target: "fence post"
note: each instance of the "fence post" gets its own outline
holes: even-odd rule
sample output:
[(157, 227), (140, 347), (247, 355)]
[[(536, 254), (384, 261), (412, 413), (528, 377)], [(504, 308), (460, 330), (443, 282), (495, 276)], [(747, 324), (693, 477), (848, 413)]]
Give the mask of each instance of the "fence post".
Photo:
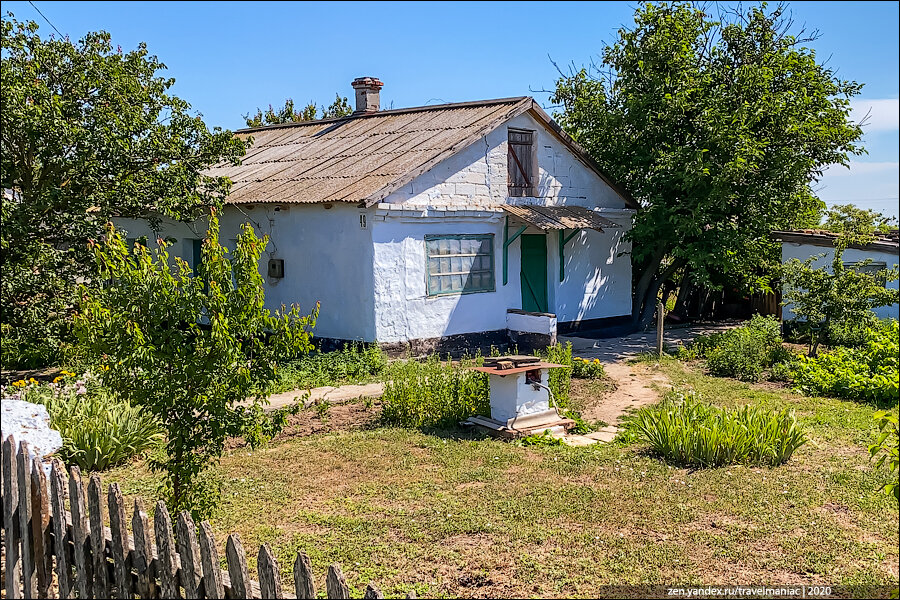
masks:
[(51, 467), (50, 486), (50, 498), (52, 513), (52, 520), (56, 561), (57, 582), (59, 598), (64, 599), (71, 597), (71, 585), (67, 546), (67, 518), (65, 506), (65, 494), (66, 484), (64, 480), (63, 468), (59, 460), (54, 460)]
[(16, 454), (17, 446), (13, 436), (8, 436), (2, 443), (3, 498), (5, 550), (6, 563), (5, 568), (5, 584), (6, 598), (11, 599), (22, 598), (20, 585), (22, 570), (19, 539), (21, 534), (20, 529)]
[(109, 598), (109, 580), (105, 546), (104, 513), (104, 504), (102, 500), (102, 485), (98, 475), (94, 474), (90, 477), (88, 488), (89, 519), (92, 534), (90, 538), (93, 578), (93, 598)]
[(135, 499), (132, 521), (132, 527), (134, 544), (133, 567), (137, 574), (138, 586), (138, 594), (140, 598), (154, 598), (155, 582), (150, 570), (152, 558), (152, 552), (149, 531), (148, 517), (144, 509), (143, 502), (139, 499)]
[(29, 445), (24, 441), (19, 443), (19, 448), (16, 454), (16, 476), (18, 488), (19, 517), (21, 540), (21, 557), (23, 588), (23, 594), (25, 598), (34, 598), (36, 594), (36, 578), (32, 540), (31, 523), (30, 472)]
[(280, 577), (277, 563), (269, 545), (265, 542), (260, 548), (258, 556), (257, 567), (262, 598), (268, 598), (279, 599), (283, 598), (283, 594), (280, 581)]
[(52, 568), (53, 543), (51, 533), (49, 495), (47, 478), (42, 461), (35, 456), (32, 460), (31, 475), (32, 532), (32, 541), (34, 546), (35, 566), (37, 582), (37, 598), (48, 598), (52, 575)]
[(371, 582), (367, 584), (363, 598), (366, 600), (384, 600), (384, 597), (380, 590)]
[(662, 359), (664, 346), (663, 341), (664, 329), (665, 307), (664, 303), (660, 300), (657, 304), (657, 332), (656, 347), (658, 359)]
[(316, 598), (316, 594), (310, 559), (304, 552), (298, 552), (294, 564), (293, 572), (295, 587), (295, 594), (298, 599), (303, 598), (312, 599)]
[(80, 469), (76, 466), (71, 466), (69, 473), (69, 497), (72, 520), (72, 526), (74, 549), (75, 577), (75, 585), (79, 598), (88, 598), (93, 586), (90, 574), (90, 564), (88, 560), (88, 546), (89, 524), (86, 509), (84, 490)]
[(108, 486), (108, 504), (110, 524), (112, 557), (113, 561), (114, 583), (117, 591), (116, 598), (123, 599), (128, 599), (132, 597), (130, 568), (127, 563), (128, 547), (126, 519), (123, 499), (120, 487), (116, 482)]
[(332, 564), (328, 569), (326, 580), (326, 594), (329, 599), (348, 599), (350, 598), (348, 585), (340, 567), (338, 564)]
[(235, 533), (228, 536), (226, 544), (226, 557), (229, 576), (231, 583), (232, 594), (234, 598), (251, 598), (251, 587), (245, 552), (238, 534)]
[(205, 593), (206, 598), (213, 599), (224, 599), (225, 597), (222, 573), (219, 563), (219, 559), (212, 530), (208, 521), (202, 521), (200, 525), (200, 547)]
[(189, 512), (181, 511), (177, 518), (177, 546), (181, 564), (182, 586), (185, 591), (185, 597), (190, 599), (199, 598), (200, 587), (202, 572), (200, 564), (199, 549), (195, 526)]
[(157, 502), (154, 518), (154, 526), (158, 557), (158, 572), (162, 597), (171, 599), (180, 597), (178, 582), (176, 578), (176, 568), (175, 545), (171, 520), (165, 503), (161, 500)]

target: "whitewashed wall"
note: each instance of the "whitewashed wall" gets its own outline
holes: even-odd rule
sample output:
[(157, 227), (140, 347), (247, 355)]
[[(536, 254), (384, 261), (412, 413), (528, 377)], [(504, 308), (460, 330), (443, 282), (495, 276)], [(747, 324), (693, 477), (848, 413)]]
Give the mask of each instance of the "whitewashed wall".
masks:
[[(373, 255), (370, 229), (361, 229), (359, 222), (359, 209), (352, 205), (336, 204), (327, 211), (323, 205), (282, 205), (281, 211), (275, 211), (273, 206), (257, 205), (251, 210), (240, 210), (232, 205), (225, 208), (220, 223), (222, 245), (232, 248), (242, 223), (251, 222), (258, 235), (269, 234), (270, 242), (262, 258), (261, 270), (265, 277), (268, 258), (285, 259), (283, 280), (264, 277), (266, 284), (266, 306), (273, 309), (297, 302), (303, 311), (309, 312), (317, 301), (321, 303), (320, 314), (314, 333), (318, 337), (375, 341), (372, 266)], [(187, 224), (166, 222), (161, 231), (163, 236), (171, 236), (178, 240), (172, 251), (190, 260), (190, 246), (184, 241), (202, 237), (206, 229), (205, 223)], [(116, 224), (128, 231), (129, 238), (147, 235), (150, 240), (157, 238), (145, 221), (121, 219)]]
[(540, 123), (527, 112), (496, 128), (485, 137), (445, 160), (386, 198), (384, 202), (426, 206), (438, 206), (450, 204), (476, 206), (495, 206), (507, 203), (534, 203), (534, 198), (507, 198), (507, 152), (508, 128), (534, 129), (539, 173), (538, 184), (538, 195), (543, 203), (551, 205), (564, 204), (582, 206), (590, 208), (599, 207), (622, 208), (624, 204), (621, 198), (600, 178), (573, 155), (571, 151)]
[[(817, 268), (826, 268), (830, 273), (832, 261), (834, 257), (834, 248), (805, 244), (782, 242), (782, 261), (786, 262), (796, 258), (802, 261), (814, 256), (825, 255), (817, 259), (813, 266)], [(896, 266), (900, 261), (898, 254), (881, 251), (862, 250), (851, 248), (844, 251), (843, 263), (854, 263), (870, 259), (875, 262), (884, 262), (888, 268)], [(886, 306), (875, 310), (876, 315), (880, 318), (900, 318), (900, 305), (895, 304), (891, 306)], [(783, 319), (788, 320), (794, 318), (794, 312), (786, 305), (783, 309)], [(899, 281), (888, 282), (888, 287), (896, 289)]]

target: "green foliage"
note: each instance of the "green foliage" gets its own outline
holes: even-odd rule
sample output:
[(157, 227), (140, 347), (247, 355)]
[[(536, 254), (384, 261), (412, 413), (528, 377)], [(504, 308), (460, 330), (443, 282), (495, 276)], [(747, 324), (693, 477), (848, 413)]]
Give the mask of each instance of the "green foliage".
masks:
[(301, 316), (298, 307), (274, 312), (265, 308), (263, 282), (259, 270), (259, 258), (268, 241), (257, 237), (249, 225), (244, 226), (231, 259), (226, 258), (227, 250), (219, 244), (219, 222), (214, 213), (202, 249), (202, 270), (194, 274), (183, 259), (169, 257), (163, 240), (154, 252), (138, 244), (130, 252), (120, 234), (110, 224), (104, 242), (93, 244), (102, 284), (96, 290), (82, 286), (80, 311), (75, 320), (77, 334), (87, 356), (96, 362), (102, 383), (159, 419), (167, 433), (165, 456), (153, 466), (166, 472), (173, 509), (190, 508), (191, 486), (210, 461), (221, 455), (227, 437), (243, 437), (252, 444), (262, 442), (271, 430), (260, 405), (277, 380), (277, 361), (292, 358), (311, 349), (310, 338), (319, 307), (309, 316)]
[(353, 342), (345, 345), (342, 349), (332, 352), (315, 352), (286, 363), (280, 368), (277, 389), (284, 390), (325, 386), (334, 386), (350, 383), (359, 383), (376, 379), (384, 370), (387, 363), (386, 357), (377, 344), (368, 344)]
[(2, 74), (0, 88), (0, 120), (3, 124), (0, 179), (3, 228), (0, 234), (0, 319), (3, 368), (30, 368), (59, 361), (70, 339), (76, 283), (96, 281), (97, 270), (86, 242), (99, 238), (112, 216), (192, 219), (201, 207), (220, 205), (230, 186), (228, 178), (205, 175), (206, 170), (219, 162), (240, 160), (246, 146), (229, 131), (208, 128), (185, 101), (168, 93), (175, 80), (158, 75), (166, 67), (141, 44), (128, 53), (114, 47), (107, 32), (88, 33), (79, 43), (53, 37), (40, 38), (36, 22), (19, 22), (10, 14), (2, 18)]
[(603, 379), (606, 375), (605, 368), (599, 359), (585, 359), (581, 357), (574, 357), (572, 365), (572, 377), (582, 379)]
[(678, 465), (709, 467), (738, 464), (777, 466), (787, 461), (796, 449), (807, 442), (805, 433), (798, 424), (792, 411), (784, 410), (775, 413), (756, 406), (747, 405), (731, 410), (720, 408), (703, 401), (696, 392), (672, 390), (658, 406), (642, 408), (629, 424), (650, 445), (654, 453)]
[(47, 409), (50, 416), (50, 426), (60, 432), (63, 442), (59, 454), (66, 463), (78, 465), (84, 471), (103, 470), (122, 463), (161, 444), (164, 438), (159, 421), (148, 413), (96, 385), (87, 385), (83, 379), (76, 381), (62, 381), (41, 385), (33, 384), (24, 389), (23, 399), (28, 402), (43, 404)]
[(557, 408), (564, 409), (569, 406), (571, 379), (573, 375), (573, 368), (572, 345), (570, 341), (565, 344), (556, 344), (547, 348), (542, 352), (534, 353), (539, 354), (548, 362), (565, 366), (567, 368), (553, 368), (549, 370), (548, 385), (552, 393)]
[(698, 336), (688, 345), (678, 347), (677, 357), (682, 360), (688, 360), (705, 359), (711, 351), (718, 347), (721, 342), (723, 334), (722, 332), (712, 332), (712, 333)]
[(693, 281), (713, 288), (730, 285), (767, 290), (780, 259), (780, 247), (768, 236), (771, 230), (816, 225), (823, 205), (810, 189), (827, 164), (848, 164), (850, 155), (862, 153), (860, 127), (850, 119), (850, 98), (860, 93), (861, 84), (841, 79), (793, 34), (782, 5), (770, 8), (763, 5), (718, 12), (721, 21), (694, 3), (639, 4), (631, 27), (619, 29), (616, 41), (602, 49), (602, 64), (574, 71), (558, 79), (553, 102), (563, 107), (555, 116), (564, 129), (589, 151), (604, 170), (642, 204), (629, 235), (635, 271), (634, 317), (651, 317), (661, 284), (679, 273), (689, 274)]
[(731, 377), (747, 381), (757, 381), (762, 374), (763, 370), (788, 357), (783, 347), (780, 332), (780, 324), (777, 318), (755, 315), (746, 325), (700, 340), (699, 348), (696, 352), (698, 356), (706, 356), (709, 371), (716, 376)]
[[(317, 115), (318, 109), (314, 102), (310, 101), (304, 108), (296, 110), (292, 99), (288, 98), (283, 106), (276, 110), (271, 104), (265, 112), (258, 108), (256, 113), (243, 115), (248, 128), (256, 128), (276, 124), (303, 122), (318, 120)], [(346, 97), (336, 94), (336, 100), (328, 107), (322, 106), (322, 115), (319, 119), (337, 118), (349, 115), (353, 112)]]
[(823, 336), (831, 342), (859, 345), (865, 337), (865, 331), (875, 325), (877, 319), (872, 309), (898, 303), (898, 289), (885, 287), (887, 282), (896, 280), (898, 276), (897, 266), (874, 273), (865, 272), (860, 268), (870, 264), (871, 259), (853, 266), (845, 265), (843, 259), (844, 250), (850, 243), (866, 239), (850, 234), (838, 238), (830, 268), (815, 268), (814, 264), (825, 255), (814, 256), (804, 261), (794, 259), (784, 264), (782, 278), (785, 286), (784, 304), (790, 307), (795, 316), (794, 322), (807, 322), (810, 335), (810, 355), (815, 356)]
[(552, 436), (549, 430), (545, 430), (540, 434), (534, 434), (520, 438), (516, 441), (522, 446), (531, 447), (556, 447), (563, 446), (564, 442), (561, 438)]
[(885, 493), (900, 501), (900, 485), (898, 485), (898, 467), (900, 467), (900, 453), (898, 453), (898, 444), (900, 444), (900, 429), (898, 429), (898, 417), (884, 411), (877, 411), (874, 416), (879, 426), (879, 434), (874, 444), (869, 446), (870, 457), (875, 460), (876, 467), (880, 467), (887, 461), (892, 475), (892, 482), (885, 484), (882, 488)]
[(394, 362), (387, 367), (385, 389), (382, 398), (382, 417), (386, 423), (406, 427), (454, 427), (467, 418), (477, 414), (490, 415), (488, 375), (469, 368), (480, 364), (479, 360), (464, 360), (456, 364), (443, 364), (437, 355), (431, 355), (423, 363), (411, 360)]
[(802, 356), (792, 365), (792, 378), (798, 390), (808, 395), (822, 395), (874, 403), (878, 405), (896, 405), (898, 401), (898, 353), (900, 349), (898, 343), (898, 321), (890, 320), (879, 324), (868, 331), (866, 344), (858, 348), (839, 347), (814, 357)]
[(314, 405), (314, 410), (319, 420), (324, 422), (328, 420), (329, 414), (330, 405), (326, 400), (321, 400)]
[(852, 204), (834, 205), (826, 211), (822, 227), (827, 230), (842, 234), (852, 234), (858, 236), (867, 236), (877, 233), (887, 233), (892, 226), (896, 227), (896, 219), (885, 217), (882, 213), (867, 209), (862, 209)]

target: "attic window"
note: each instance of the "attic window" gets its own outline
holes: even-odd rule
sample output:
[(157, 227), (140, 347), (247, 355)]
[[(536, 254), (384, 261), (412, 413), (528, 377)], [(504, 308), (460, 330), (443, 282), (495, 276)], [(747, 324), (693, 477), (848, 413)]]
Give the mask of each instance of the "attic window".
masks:
[(509, 128), (508, 133), (508, 192), (511, 197), (535, 196), (535, 176), (534, 131), (515, 129)]

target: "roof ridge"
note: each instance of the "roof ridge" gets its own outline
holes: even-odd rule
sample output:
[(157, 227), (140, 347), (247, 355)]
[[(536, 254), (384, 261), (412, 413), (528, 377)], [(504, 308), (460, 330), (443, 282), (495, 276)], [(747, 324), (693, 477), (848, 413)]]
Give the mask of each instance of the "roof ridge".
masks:
[(285, 128), (309, 126), (323, 124), (330, 124), (357, 119), (374, 118), (414, 112), (484, 106), (507, 103), (511, 104), (534, 99), (529, 96), (512, 97), (432, 105), (427, 105), (385, 110), (368, 113), (352, 114), (348, 116), (316, 120), (274, 124), (257, 127), (251, 127), (238, 129), (233, 132), (239, 134)]

